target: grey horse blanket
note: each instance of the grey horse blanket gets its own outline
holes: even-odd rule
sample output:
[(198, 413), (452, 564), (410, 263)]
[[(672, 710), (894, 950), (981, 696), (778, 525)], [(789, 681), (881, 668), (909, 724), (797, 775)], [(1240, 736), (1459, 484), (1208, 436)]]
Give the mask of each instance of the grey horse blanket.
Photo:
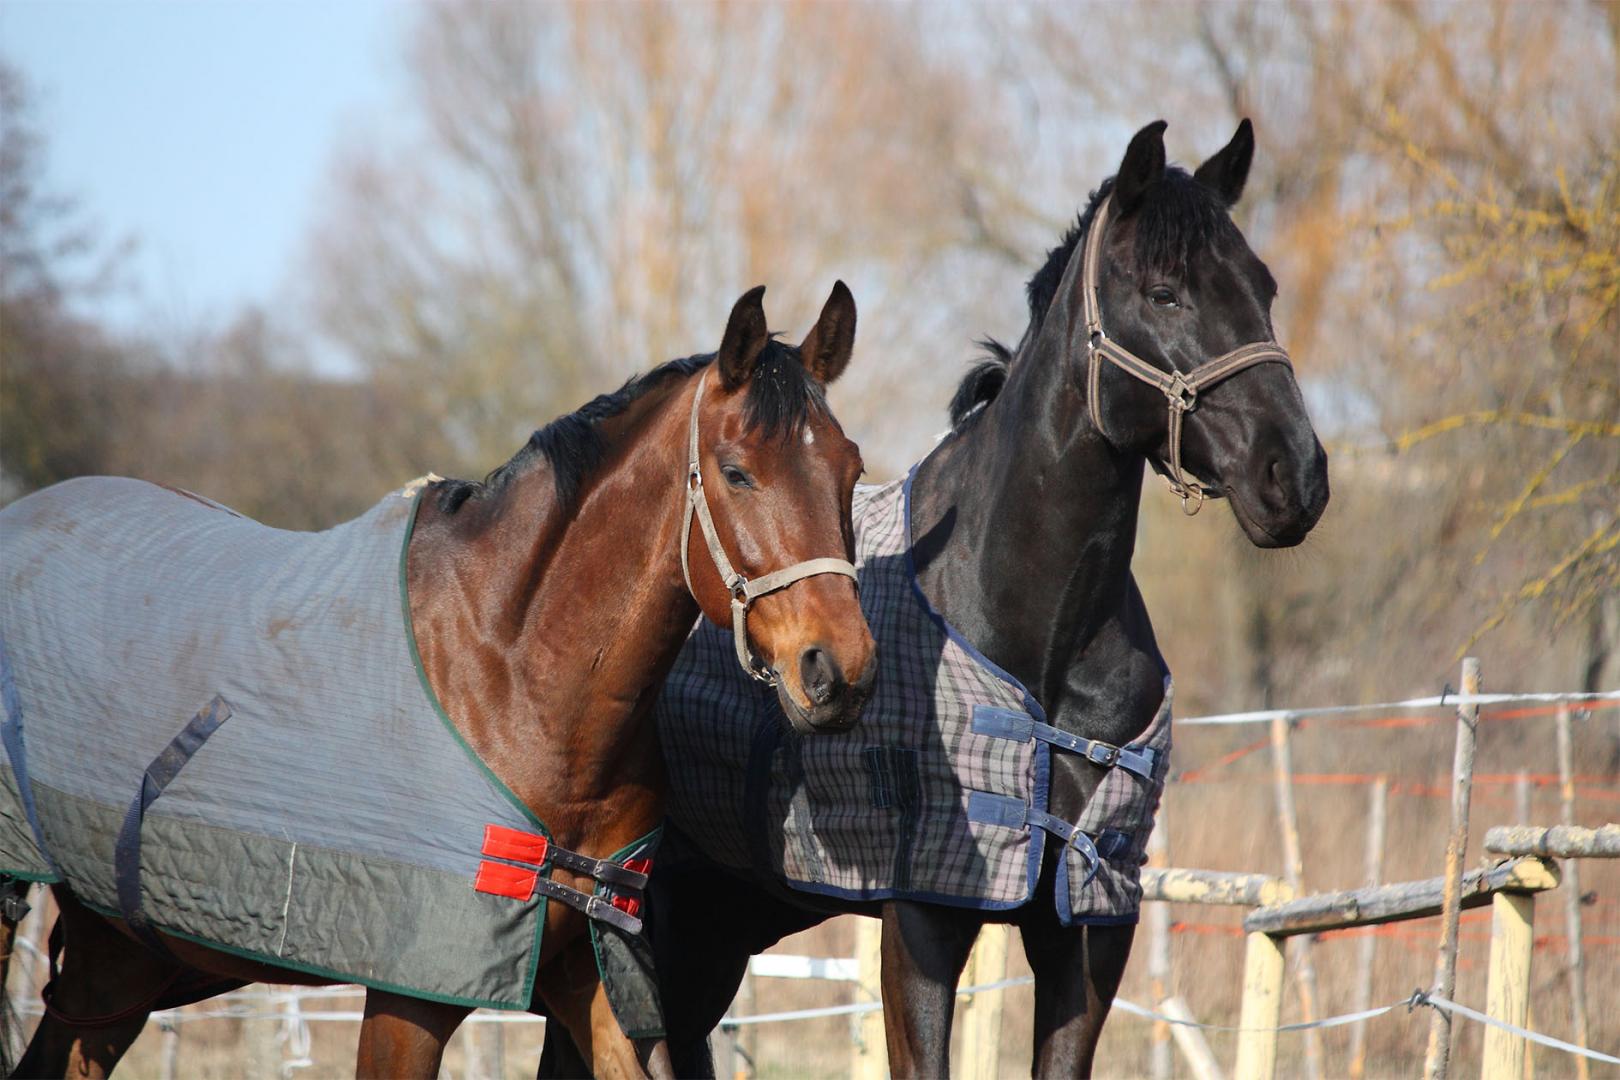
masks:
[(417, 504), (408, 491), (392, 494), (356, 520), (317, 534), (271, 529), (199, 497), (135, 480), (87, 477), (38, 492), (0, 511), (0, 676), (5, 692), (5, 761), (0, 764), (0, 875), (69, 883), (77, 896), (98, 910), (285, 967), (470, 1007), (528, 1008), (545, 917), (546, 829), (462, 742), (421, 673), (405, 597), (404, 559)]
[[(697, 627), (666, 682), (656, 710), (671, 781), (670, 817), (684, 833), (724, 866), (772, 870), (798, 890), (854, 899), (909, 898), (983, 909), (1006, 909), (1027, 903), (1033, 894), (1047, 839), (1065, 845), (1054, 899), (1063, 923), (1134, 923), (1141, 903), (1140, 868), (1166, 775), (1171, 737), (1169, 674), (1163, 706), (1137, 744), (1122, 748), (1081, 740), (1048, 725), (1041, 706), (1021, 684), (982, 655), (935, 612), (917, 586), (909, 548), (909, 479), (857, 489), (853, 508), (862, 606), (877, 643), (880, 672), (862, 723), (848, 733), (795, 737), (787, 728), (774, 693), (738, 672), (726, 635), (704, 624)], [(1078, 822), (1064, 822), (1047, 812), (1052, 752), (1082, 753), (1106, 772)]]

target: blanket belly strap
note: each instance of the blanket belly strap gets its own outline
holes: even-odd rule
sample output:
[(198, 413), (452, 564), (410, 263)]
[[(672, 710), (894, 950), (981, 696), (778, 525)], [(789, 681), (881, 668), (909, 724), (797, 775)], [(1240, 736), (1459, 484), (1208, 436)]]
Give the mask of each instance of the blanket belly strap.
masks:
[(23, 713), (20, 696), (4, 641), (0, 638), (0, 700), (3, 704), (4, 716), (0, 720), (0, 738), (10, 763), (22, 803), (24, 812), (40, 855), (55, 877), (60, 880), (63, 876), (47, 845), (37, 811), (29, 774), (23, 736)]
[(217, 695), (194, 716), (145, 769), (139, 790), (126, 813), (115, 844), (114, 861), (117, 897), (122, 917), (144, 944), (167, 959), (173, 956), (157, 935), (142, 909), (141, 894), (141, 831), (145, 812), (209, 738), (233, 713), (223, 697)]
[(1025, 713), (983, 705), (976, 705), (973, 710), (972, 729), (975, 733), (1026, 743), (1032, 738), (1049, 744), (1059, 749), (1077, 753), (1093, 764), (1103, 768), (1120, 767), (1144, 780), (1151, 780), (1158, 758), (1158, 751), (1151, 747), (1133, 746), (1120, 747), (1098, 740), (1087, 739), (1034, 719)]

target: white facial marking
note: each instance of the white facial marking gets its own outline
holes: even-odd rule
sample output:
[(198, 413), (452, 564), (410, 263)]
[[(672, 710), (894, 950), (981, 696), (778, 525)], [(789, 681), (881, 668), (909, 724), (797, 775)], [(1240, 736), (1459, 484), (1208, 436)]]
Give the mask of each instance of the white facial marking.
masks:
[(813, 445), (814, 441), (814, 435), (812, 430), (810, 427), (806, 426), (803, 433), (803, 441), (806, 446)]

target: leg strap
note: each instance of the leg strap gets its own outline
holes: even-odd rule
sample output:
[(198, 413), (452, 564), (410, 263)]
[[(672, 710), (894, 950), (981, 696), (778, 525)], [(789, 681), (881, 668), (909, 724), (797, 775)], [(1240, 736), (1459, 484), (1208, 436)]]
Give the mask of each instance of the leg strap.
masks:
[(208, 705), (193, 717), (146, 769), (138, 792), (127, 811), (116, 842), (114, 856), (117, 897), (122, 917), (141, 941), (166, 959), (174, 959), (143, 913), (141, 898), (141, 831), (145, 812), (203, 744), (231, 715), (232, 710), (223, 698), (216, 695)]
[(0, 700), (3, 704), (4, 716), (0, 723), (0, 739), (4, 745), (27, 819), (37, 848), (56, 880), (62, 880), (61, 871), (49, 851), (38, 815), (28, 771), (24, 740), (22, 703), (4, 641), (0, 638)]

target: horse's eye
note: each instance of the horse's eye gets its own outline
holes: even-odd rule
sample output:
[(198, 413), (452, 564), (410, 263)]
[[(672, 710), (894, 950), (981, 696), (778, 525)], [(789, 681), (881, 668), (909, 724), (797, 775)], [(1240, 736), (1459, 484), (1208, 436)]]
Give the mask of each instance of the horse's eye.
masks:
[(1175, 293), (1167, 287), (1160, 285), (1149, 290), (1148, 297), (1155, 306), (1166, 307), (1175, 307), (1180, 305)]
[(722, 465), (721, 470), (722, 474), (726, 480), (732, 487), (741, 488), (749, 488), (754, 487), (751, 478), (741, 469), (733, 465)]

